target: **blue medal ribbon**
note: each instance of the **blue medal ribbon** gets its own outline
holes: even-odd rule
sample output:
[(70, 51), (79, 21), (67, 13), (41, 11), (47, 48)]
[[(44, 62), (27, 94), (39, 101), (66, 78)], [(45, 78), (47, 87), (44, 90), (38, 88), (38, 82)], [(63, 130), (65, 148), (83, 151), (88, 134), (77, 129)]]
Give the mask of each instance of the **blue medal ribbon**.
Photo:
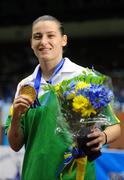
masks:
[(62, 68), (65, 61), (63, 58), (56, 67), (51, 77), (48, 81), (49, 84), (52, 84), (52, 80), (54, 76), (58, 73), (61, 68)]
[[(38, 99), (38, 93), (40, 88), (40, 84), (42, 77), (41, 67), (39, 65), (39, 67), (34, 83), (34, 87), (36, 91), (37, 96), (35, 102), (34, 100), (34, 104), (32, 106), (33, 108), (37, 108), (36, 107), (41, 105)], [(63, 66), (65, 61), (66, 60), (62, 59), (61, 60), (56, 67), (52, 75), (48, 81), (47, 82), (47, 83), (52, 84), (52, 81), (54, 77), (59, 71)], [(44, 103), (45, 105), (47, 101), (49, 96), (49, 94), (48, 92), (48, 96), (47, 96), (45, 101)]]

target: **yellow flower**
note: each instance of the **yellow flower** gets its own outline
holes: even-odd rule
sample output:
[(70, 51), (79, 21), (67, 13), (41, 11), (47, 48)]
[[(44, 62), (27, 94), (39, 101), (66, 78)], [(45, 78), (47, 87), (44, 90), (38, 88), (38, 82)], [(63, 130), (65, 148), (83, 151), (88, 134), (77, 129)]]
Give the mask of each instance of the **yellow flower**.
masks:
[(58, 83), (55, 87), (55, 91), (58, 92), (60, 89), (61, 83)]
[(81, 115), (83, 118), (87, 118), (91, 117), (92, 114), (92, 116), (96, 115), (96, 113), (95, 109), (93, 109), (91, 105), (89, 107), (85, 108), (84, 107), (81, 111)]
[(84, 119), (85, 118), (91, 117), (92, 114), (92, 116), (96, 115), (96, 111), (92, 106), (89, 100), (83, 96), (81, 95), (77, 96), (73, 99), (72, 107), (73, 105), (73, 109), (76, 113), (77, 112), (81, 113), (81, 115)]
[(84, 108), (87, 108), (88, 107), (90, 103), (89, 100), (81, 95), (78, 96), (77, 96), (73, 99), (72, 106), (74, 111), (77, 112), (82, 112), (80, 111)]
[(13, 112), (13, 105), (10, 106), (9, 114), (12, 118)]
[(73, 99), (75, 96), (75, 94), (74, 93), (70, 93), (67, 97), (66, 99), (69, 100)]
[(75, 87), (75, 89), (76, 93), (79, 89), (82, 89), (90, 86), (90, 84), (88, 84), (85, 82), (78, 82)]

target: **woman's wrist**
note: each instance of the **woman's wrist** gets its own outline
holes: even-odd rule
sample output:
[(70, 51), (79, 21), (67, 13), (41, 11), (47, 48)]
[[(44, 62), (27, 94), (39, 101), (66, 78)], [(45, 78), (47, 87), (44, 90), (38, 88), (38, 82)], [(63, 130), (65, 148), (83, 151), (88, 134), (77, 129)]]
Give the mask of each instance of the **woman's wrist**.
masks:
[(107, 144), (107, 135), (105, 131), (103, 131), (104, 137), (105, 138), (104, 143), (103, 145)]

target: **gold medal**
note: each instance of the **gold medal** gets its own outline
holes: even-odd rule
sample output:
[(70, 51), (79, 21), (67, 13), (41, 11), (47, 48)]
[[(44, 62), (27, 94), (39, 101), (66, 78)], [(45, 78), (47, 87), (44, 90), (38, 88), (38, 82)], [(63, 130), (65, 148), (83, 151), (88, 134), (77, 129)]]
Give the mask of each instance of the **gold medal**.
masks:
[(22, 86), (19, 92), (19, 95), (24, 95), (28, 97), (33, 103), (36, 98), (36, 92), (33, 86), (29, 85), (25, 85), (23, 86)]

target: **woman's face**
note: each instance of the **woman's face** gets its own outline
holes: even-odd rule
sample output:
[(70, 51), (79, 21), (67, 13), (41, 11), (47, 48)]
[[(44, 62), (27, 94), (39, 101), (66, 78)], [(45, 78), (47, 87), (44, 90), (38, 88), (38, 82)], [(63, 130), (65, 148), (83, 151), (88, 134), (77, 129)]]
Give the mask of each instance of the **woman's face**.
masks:
[(44, 61), (53, 61), (57, 63), (62, 57), (63, 49), (64, 45), (65, 47), (67, 43), (67, 36), (65, 35), (62, 36), (60, 30), (59, 31), (59, 26), (57, 23), (57, 22), (46, 20), (48, 21), (40, 21), (35, 24), (34, 25), (32, 29), (32, 33), (31, 46), (35, 54), (41, 63)]

